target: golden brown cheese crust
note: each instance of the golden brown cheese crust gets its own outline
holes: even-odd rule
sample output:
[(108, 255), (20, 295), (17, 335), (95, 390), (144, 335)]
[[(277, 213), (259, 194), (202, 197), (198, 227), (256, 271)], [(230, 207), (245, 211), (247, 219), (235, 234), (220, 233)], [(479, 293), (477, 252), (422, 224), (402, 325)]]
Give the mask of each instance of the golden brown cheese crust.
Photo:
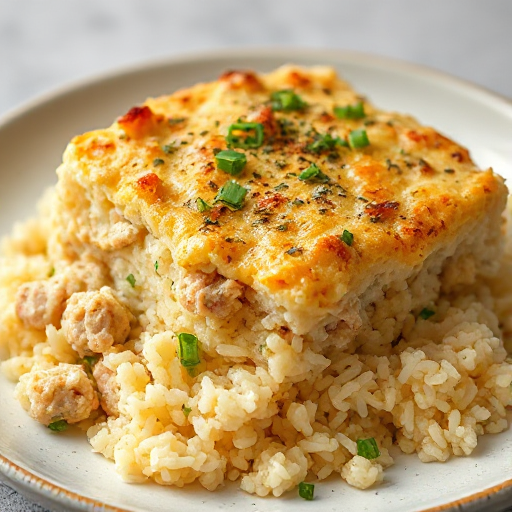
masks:
[[(390, 258), (399, 265), (415, 266), (423, 261), (429, 254), (468, 230), (491, 211), (502, 207), (507, 193), (502, 179), (489, 171), (478, 170), (463, 147), (407, 116), (384, 112), (365, 102), (366, 117), (354, 120), (338, 119), (333, 113), (333, 107), (353, 104), (362, 99), (328, 68), (301, 69), (287, 66), (263, 77), (250, 72), (227, 72), (217, 82), (201, 84), (166, 97), (148, 99), (144, 106), (133, 108), (110, 128), (75, 137), (66, 151), (61, 173), (70, 173), (86, 189), (99, 189), (134, 224), (143, 225), (169, 247), (176, 263), (188, 270), (216, 267), (219, 273), (270, 295), (275, 302), (286, 307), (327, 307), (339, 301)], [(245, 153), (248, 161), (241, 174), (234, 177), (216, 168), (215, 152), (227, 148), (228, 127), (239, 120), (263, 124), (265, 140), (259, 149), (236, 150)], [(220, 187), (232, 178), (249, 190), (241, 210), (233, 211), (219, 205), (202, 214), (195, 205), (198, 196), (211, 205)], [(354, 129), (365, 129), (371, 144), (359, 150), (341, 147), (313, 151), (311, 144), (325, 133), (345, 140)], [(300, 111), (274, 111), (269, 100), (273, 90), (292, 89), (309, 105)], [(314, 162), (330, 180), (327, 184), (300, 180), (297, 176)], [(340, 237), (345, 229), (354, 235), (351, 247)]]

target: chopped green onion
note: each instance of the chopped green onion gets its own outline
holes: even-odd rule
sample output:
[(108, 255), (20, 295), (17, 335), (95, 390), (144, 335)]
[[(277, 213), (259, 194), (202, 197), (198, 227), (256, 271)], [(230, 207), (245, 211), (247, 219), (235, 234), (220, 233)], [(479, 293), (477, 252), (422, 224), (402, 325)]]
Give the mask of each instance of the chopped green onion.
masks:
[(289, 188), (289, 186), (285, 183), (280, 183), (280, 184), (274, 187), (274, 190), (278, 191)]
[(158, 166), (164, 164), (164, 160), (160, 158), (155, 158), (153, 161), (153, 166)]
[(48, 277), (51, 277), (55, 275), (55, 267), (52, 267), (49, 272), (48, 275)]
[(263, 125), (260, 123), (243, 123), (235, 123), (230, 126), (228, 130), (228, 135), (226, 139), (229, 145), (233, 147), (237, 147), (246, 149), (249, 148), (257, 148), (262, 145), (264, 138), (264, 134)]
[(217, 194), (214, 200), (215, 203), (220, 202), (227, 206), (230, 210), (238, 210), (242, 208), (244, 200), (248, 190), (237, 183), (237, 182), (233, 180), (229, 181), (223, 185)]
[(126, 279), (130, 284), (132, 288), (134, 288), (136, 283), (136, 280), (133, 274), (129, 274), (126, 278)]
[(304, 482), (300, 482), (299, 485), (299, 496), (304, 499), (310, 501), (314, 499), (314, 484), (312, 484)]
[(448, 168), (444, 169), (444, 172), (448, 174), (452, 174), (456, 171), (455, 170), (451, 168)]
[(87, 364), (88, 366), (92, 368), (98, 361), (98, 357), (96, 356), (84, 356), (83, 358), (83, 362)]
[(340, 238), (346, 245), (351, 246), (353, 242), (354, 236), (352, 233), (347, 230), (344, 230), (342, 236), (341, 234)]
[(296, 199), (292, 201), (292, 205), (297, 206), (301, 206), (305, 204), (306, 203), (302, 200), (298, 198), (296, 198)]
[(336, 117), (340, 119), (352, 119), (350, 120), (360, 119), (365, 117), (364, 106), (364, 102), (358, 102), (357, 104), (340, 107), (334, 107), (333, 111)]
[(177, 333), (178, 341), (178, 355), (181, 365), (186, 368), (190, 375), (194, 367), (200, 364), (199, 349), (199, 344), (198, 339), (195, 335), (187, 333)]
[(185, 404), (183, 404), (182, 407), (183, 414), (188, 418), (189, 415), (192, 410), (191, 408), (185, 406)]
[(323, 183), (330, 181), (330, 178), (326, 175), (319, 169), (315, 163), (312, 163), (311, 166), (301, 172), (298, 177), (301, 181), (313, 180), (319, 181)]
[(288, 224), (282, 224), (277, 227), (277, 230), (282, 231), (283, 231), (283, 232), (288, 230)]
[(247, 162), (246, 154), (229, 149), (218, 152), (215, 156), (217, 167), (221, 170), (230, 174), (234, 176), (239, 174), (243, 169)]
[(158, 273), (159, 263), (157, 259), (154, 264), (154, 268), (156, 273)]
[(197, 198), (196, 201), (197, 208), (199, 212), (203, 213), (203, 212), (211, 210), (211, 206), (201, 198)]
[(276, 111), (291, 111), (300, 110), (304, 109), (308, 104), (302, 100), (302, 98), (292, 91), (288, 89), (274, 92), (271, 95), (272, 105), (272, 109)]
[(365, 129), (358, 129), (358, 130), (354, 130), (350, 132), (348, 136), (348, 140), (349, 144), (352, 149), (359, 149), (368, 146), (370, 143)]
[(68, 426), (69, 426), (67, 422), (67, 421), (62, 419), (62, 420), (55, 421), (49, 424), (48, 427), (51, 430), (57, 432), (61, 432), (67, 430)]
[(374, 438), (370, 438), (366, 439), (357, 439), (357, 455), (361, 456), (369, 460), (374, 459), (380, 456), (380, 452), (378, 448), (377, 444)]
[(347, 147), (348, 143), (339, 137), (332, 137), (331, 133), (321, 134), (317, 133), (314, 137), (314, 141), (307, 145), (307, 149), (312, 152), (316, 153), (320, 152), (324, 150), (329, 150), (333, 149), (337, 146), (343, 146)]
[(425, 308), (420, 312), (419, 317), (425, 320), (426, 320), (435, 314), (435, 311), (428, 309), (429, 308)]

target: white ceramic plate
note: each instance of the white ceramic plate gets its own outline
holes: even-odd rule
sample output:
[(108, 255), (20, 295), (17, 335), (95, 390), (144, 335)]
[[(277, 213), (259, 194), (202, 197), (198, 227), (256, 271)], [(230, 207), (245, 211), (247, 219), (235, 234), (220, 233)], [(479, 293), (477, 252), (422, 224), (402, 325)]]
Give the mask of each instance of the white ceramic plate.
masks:
[[(380, 107), (410, 113), (424, 123), (432, 125), (470, 148), (474, 158), (481, 167), (491, 166), (502, 175), (512, 177), (512, 104), (487, 92), (438, 72), (399, 62), (360, 54), (319, 50), (258, 50), (226, 51), (156, 63), (82, 83), (48, 96), (6, 116), (0, 123), (0, 234), (6, 234), (15, 220), (25, 218), (34, 211), (34, 205), (45, 186), (55, 182), (54, 172), (67, 141), (74, 135), (93, 128), (109, 125), (114, 118), (151, 95), (160, 95), (199, 81), (214, 79), (224, 70), (237, 68), (267, 71), (288, 62), (306, 65), (323, 64), (335, 66), (344, 77)], [(512, 496), (512, 431), (483, 438), (470, 458), (455, 458), (444, 464), (422, 464), (416, 456), (398, 456), (394, 466), (386, 471), (384, 485), (365, 491), (357, 491), (335, 478), (317, 484), (314, 502), (304, 502), (293, 491), (280, 499), (262, 499), (245, 494), (234, 485), (213, 494), (197, 486), (185, 489), (165, 488), (150, 484), (134, 485), (123, 483), (115, 474), (113, 464), (91, 451), (84, 437), (72, 432), (56, 435), (29, 419), (12, 397), (13, 385), (0, 375), (0, 478), (38, 502), (59, 510), (162, 512), (189, 510), (200, 512), (235, 510), (271, 512), (336, 511), (356, 512), (361, 511), (397, 512), (445, 510), (500, 510)]]

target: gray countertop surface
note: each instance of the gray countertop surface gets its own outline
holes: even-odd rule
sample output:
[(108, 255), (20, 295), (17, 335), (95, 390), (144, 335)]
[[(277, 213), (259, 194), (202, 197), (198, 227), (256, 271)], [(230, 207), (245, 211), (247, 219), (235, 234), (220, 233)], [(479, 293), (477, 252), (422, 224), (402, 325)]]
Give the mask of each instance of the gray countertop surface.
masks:
[[(121, 67), (181, 54), (224, 48), (277, 45), (354, 50), (391, 57), (429, 66), (467, 80), (512, 99), (512, 2), (508, 0), (432, 0), (425, 2), (406, 0), (253, 0), (249, 1), (221, 0), (109, 0), (0, 0), (0, 116), (39, 94), (79, 79)], [(38, 505), (28, 501), (10, 488), (0, 483), (0, 512), (46, 512)]]

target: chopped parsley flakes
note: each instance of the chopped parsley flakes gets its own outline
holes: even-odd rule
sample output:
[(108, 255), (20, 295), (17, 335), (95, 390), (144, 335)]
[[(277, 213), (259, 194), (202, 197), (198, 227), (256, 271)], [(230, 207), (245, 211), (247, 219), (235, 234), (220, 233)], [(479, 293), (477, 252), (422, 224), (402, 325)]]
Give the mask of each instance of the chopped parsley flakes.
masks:
[(129, 274), (126, 278), (127, 282), (128, 281), (132, 288), (134, 288), (136, 283), (136, 280), (133, 274)]

